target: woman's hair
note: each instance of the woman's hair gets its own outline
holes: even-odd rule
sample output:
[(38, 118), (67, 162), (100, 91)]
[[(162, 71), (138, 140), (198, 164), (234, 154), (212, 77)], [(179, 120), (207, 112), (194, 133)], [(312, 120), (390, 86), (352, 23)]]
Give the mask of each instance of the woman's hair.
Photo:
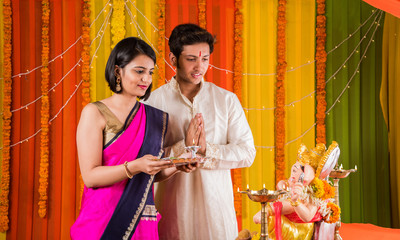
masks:
[(172, 32), (169, 38), (168, 45), (169, 43), (170, 50), (175, 56), (178, 60), (181, 53), (185, 45), (192, 45), (198, 43), (208, 43), (210, 50), (210, 55), (213, 51), (213, 47), (215, 42), (215, 37), (212, 36), (211, 33), (195, 24), (188, 23), (186, 24), (182, 24), (175, 27)]
[[(105, 74), (106, 81), (108, 82), (110, 90), (116, 93), (120, 93), (123, 91), (116, 91), (116, 84), (115, 65), (122, 69), (128, 64), (135, 58), (140, 55), (145, 55), (151, 58), (156, 65), (156, 56), (154, 50), (144, 41), (138, 38), (134, 37), (129, 37), (120, 41), (113, 49), (109, 57), (106, 65)], [(151, 91), (152, 85), (151, 83), (144, 96), (138, 98), (146, 100), (149, 98)]]

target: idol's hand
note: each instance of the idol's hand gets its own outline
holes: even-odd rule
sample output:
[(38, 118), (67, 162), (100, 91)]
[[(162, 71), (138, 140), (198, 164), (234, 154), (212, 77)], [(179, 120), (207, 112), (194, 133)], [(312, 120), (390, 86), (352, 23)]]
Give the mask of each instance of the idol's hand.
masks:
[(199, 138), (199, 143), (197, 144), (201, 147), (200, 148), (197, 152), (205, 156), (206, 154), (206, 138), (205, 129), (204, 120), (201, 114), (200, 115), (200, 119), (199, 117), (200, 122), (201, 130)]
[(287, 191), (289, 187), (288, 182), (287, 180), (280, 180), (278, 183), (276, 188), (278, 189), (276, 190), (285, 190)]
[(146, 155), (142, 157), (137, 159), (136, 160), (132, 162), (138, 165), (139, 171), (146, 173), (150, 175), (154, 175), (156, 174), (163, 169), (170, 168), (168, 167), (173, 167), (173, 163), (170, 161), (164, 161), (158, 160), (158, 158), (154, 156), (150, 155)]
[(298, 182), (299, 183), (295, 183), (295, 184), (291, 189), (291, 200), (294, 202), (296, 202), (300, 196), (303, 191), (303, 184)]
[(188, 146), (198, 145), (199, 143), (199, 138), (201, 131), (201, 122), (200, 117), (201, 119), (201, 114), (196, 114), (196, 115), (190, 122), (188, 128), (186, 132), (185, 139), (185, 145)]

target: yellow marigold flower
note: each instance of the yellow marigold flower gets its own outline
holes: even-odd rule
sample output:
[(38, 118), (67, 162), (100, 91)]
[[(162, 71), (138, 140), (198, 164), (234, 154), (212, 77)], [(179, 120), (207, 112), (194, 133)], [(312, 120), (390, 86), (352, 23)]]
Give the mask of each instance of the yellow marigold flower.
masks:
[(314, 178), (310, 185), (314, 193), (314, 196), (317, 198), (322, 198), (325, 194), (324, 187), (324, 183), (318, 178)]

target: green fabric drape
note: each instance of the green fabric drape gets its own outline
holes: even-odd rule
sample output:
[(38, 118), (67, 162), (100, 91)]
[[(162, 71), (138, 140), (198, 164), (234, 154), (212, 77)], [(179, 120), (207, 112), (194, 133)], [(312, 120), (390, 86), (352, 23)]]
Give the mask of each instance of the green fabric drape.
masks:
[[(334, 0), (327, 0), (327, 41), (326, 48), (328, 52), (337, 46), (336, 50), (329, 54), (327, 60), (327, 80), (337, 71), (351, 54), (355, 50), (353, 54), (334, 78), (332, 77), (326, 86), (327, 96), (327, 111), (335, 104), (326, 117), (327, 135), (327, 141), (328, 145), (333, 139), (339, 143), (341, 150), (341, 155), (339, 159), (339, 164), (343, 164), (344, 169), (354, 168), (356, 164), (359, 170), (339, 182), (340, 194), (340, 205), (342, 209), (342, 221), (348, 223), (354, 222), (363, 223), (370, 223), (390, 228), (391, 224), (389, 169), (387, 130), (384, 120), (379, 100), (379, 92), (381, 80), (382, 30), (384, 17), (384, 13), (360, 1)], [(372, 14), (374, 14), (360, 30), (354, 33), (360, 25), (364, 23)], [(340, 101), (334, 103), (343, 91)], [(339, 46), (342, 41), (348, 37), (350, 38)], [(357, 47), (361, 40), (364, 41)]]

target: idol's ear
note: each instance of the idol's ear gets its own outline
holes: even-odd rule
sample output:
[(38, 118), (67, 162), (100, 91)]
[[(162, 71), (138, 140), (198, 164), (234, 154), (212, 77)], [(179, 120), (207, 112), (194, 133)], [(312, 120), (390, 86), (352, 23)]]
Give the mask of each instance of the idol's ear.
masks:
[(308, 164), (307, 163), (304, 167), (304, 178), (303, 185), (305, 186), (309, 185), (314, 178), (315, 176), (315, 172), (313, 168)]

